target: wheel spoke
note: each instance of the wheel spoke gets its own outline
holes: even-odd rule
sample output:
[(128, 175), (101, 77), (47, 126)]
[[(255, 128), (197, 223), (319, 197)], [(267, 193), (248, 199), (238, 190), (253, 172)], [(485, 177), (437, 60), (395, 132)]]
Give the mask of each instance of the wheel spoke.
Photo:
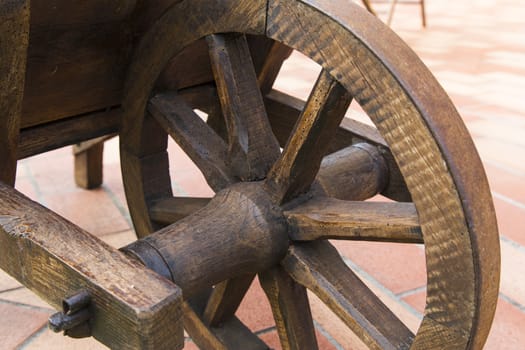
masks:
[(260, 274), (259, 275), (261, 284), (270, 302), (283, 349), (289, 350), (318, 349), (314, 326), (307, 295), (305, 288), (294, 281), (281, 267), (278, 267)]
[(170, 197), (154, 202), (149, 210), (150, 214), (151, 220), (161, 224), (169, 225), (189, 215), (209, 204), (210, 198), (188, 197)]
[(345, 264), (334, 247), (326, 241), (317, 241), (297, 244), (291, 247), (288, 254), (283, 260), (282, 265), (292, 278), (312, 291), (339, 317), (345, 322), (347, 326), (371, 348), (382, 349), (408, 349), (415, 336)]
[(315, 198), (285, 213), (290, 225), (290, 238), (297, 241), (307, 241), (321, 239), (336, 239), (359, 240), (412, 243), (424, 243), (415, 206), (411, 203), (385, 202), (352, 202), (329, 198)]
[(268, 177), (267, 184), (277, 202), (282, 202), (302, 192), (306, 191), (314, 179), (318, 170), (322, 159), (326, 152), (333, 133), (340, 123), (351, 101), (351, 97), (344, 88), (323, 69), (318, 79), (303, 111), (281, 156), (271, 169)]
[(231, 34), (222, 35), (211, 35), (207, 39), (209, 45), (211, 62), (216, 83), (229, 136), (229, 152), (230, 160), (239, 177), (245, 180), (255, 180), (264, 178), (267, 172), (278, 157), (280, 151), (278, 143), (273, 134), (267, 118), (265, 109), (245, 35)]
[(229, 319), (234, 315), (251, 284), (255, 276), (256, 275), (250, 274), (248, 275), (244, 275), (222, 282), (215, 286), (203, 314), (203, 321), (210, 326), (215, 326)]
[(290, 56), (293, 51), (293, 49), (279, 42), (274, 42), (269, 52), (258, 76), (258, 81), (261, 91), (265, 94), (270, 92), (281, 68), (284, 61)]
[[(376, 129), (370, 126), (348, 118), (344, 118), (341, 123), (337, 131), (331, 140), (327, 153), (335, 152), (353, 144), (365, 142), (376, 146), (380, 149), (386, 161), (389, 172), (389, 179), (387, 187), (383, 189), (382, 194), (396, 201), (411, 201), (411, 196), (407, 188), (395, 159), (389, 149), (387, 144)], [(273, 90), (265, 96), (265, 104), (267, 108), (269, 119), (275, 134), (281, 145), (284, 146), (304, 108), (305, 102), (299, 99), (276, 90)]]
[(182, 306), (184, 317), (184, 327), (188, 333), (192, 338), (199, 348), (206, 349), (227, 350), (227, 348), (205, 324), (201, 320), (193, 309), (187, 302), (183, 302)]
[(223, 140), (207, 126), (205, 122), (176, 94), (170, 93), (168, 94), (159, 94), (152, 98), (148, 106), (148, 110), (178, 144), (201, 170), (209, 185), (216, 191), (221, 189), (235, 182), (235, 178), (226, 164), (227, 154), (227, 147)]
[(254, 334), (239, 320), (234, 316), (225, 322), (221, 323), (220, 327), (210, 327), (205, 324), (190, 305), (186, 302), (183, 303), (184, 321), (184, 327), (195, 343), (200, 349), (221, 350), (235, 350), (239, 349), (262, 350), (267, 350), (268, 346), (259, 338)]

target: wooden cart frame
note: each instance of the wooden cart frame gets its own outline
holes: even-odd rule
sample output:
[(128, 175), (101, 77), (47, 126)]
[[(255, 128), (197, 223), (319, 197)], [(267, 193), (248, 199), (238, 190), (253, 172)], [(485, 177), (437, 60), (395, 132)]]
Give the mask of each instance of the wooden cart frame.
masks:
[[(359, 6), (343, 1), (311, 0), (94, 0), (89, 2), (8, 0), (0, 3), (0, 188), (0, 266), (63, 313), (51, 323), (73, 336), (91, 335), (112, 348), (170, 349), (182, 347), (182, 325), (200, 347), (214, 349), (265, 349), (264, 345), (234, 314), (254, 277), (258, 275), (272, 307), (283, 349), (315, 349), (317, 345), (306, 290), (311, 290), (371, 348), (478, 349), (484, 344), (494, 313), (499, 281), (499, 244), (493, 206), (484, 171), (471, 139), (449, 98), (413, 52), (391, 31)], [(127, 199), (139, 240), (117, 251), (13, 189), (17, 159), (116, 133), (120, 135), (122, 166)], [(421, 328), (414, 334), (348, 268), (328, 239), (424, 243), (427, 261), (427, 302)], [(172, 196), (166, 143), (171, 136), (199, 167), (216, 196), (210, 200)], [(280, 68), (293, 49), (320, 63), (322, 71), (306, 102), (272, 89)], [(355, 99), (374, 122), (376, 129), (344, 118), (348, 106)], [(77, 149), (80, 153), (90, 150), (100, 157), (100, 143), (96, 142)], [(378, 193), (393, 201), (381, 203), (364, 201)], [(206, 123), (193, 111), (197, 109), (207, 113)]]

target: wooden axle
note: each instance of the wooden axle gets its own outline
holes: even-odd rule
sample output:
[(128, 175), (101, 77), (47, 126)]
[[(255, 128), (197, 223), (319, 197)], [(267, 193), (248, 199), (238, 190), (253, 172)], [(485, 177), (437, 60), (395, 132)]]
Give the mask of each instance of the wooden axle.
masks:
[(147, 266), (175, 282), (182, 289), (185, 296), (190, 296), (204, 288), (215, 284), (221, 281), (241, 275), (257, 273), (277, 264), (284, 256), (288, 247), (287, 225), (281, 210), (271, 202), (268, 195), (263, 189), (263, 184), (258, 182), (236, 184), (218, 193), (207, 206), (195, 213), (147, 237), (122, 248), (124, 252), (136, 257)]
[[(387, 185), (389, 171), (383, 156), (378, 148), (366, 143), (359, 143), (342, 149), (325, 157), (312, 188), (311, 192), (329, 196), (343, 200), (350, 200), (355, 201), (367, 199), (381, 192)], [(177, 221), (191, 214), (207, 205), (211, 199), (205, 198), (170, 197), (155, 202), (150, 209), (150, 215), (155, 222), (166, 225)]]
[[(145, 238), (122, 248), (123, 251), (137, 258), (145, 265), (174, 282), (183, 289), (186, 298), (205, 288), (227, 279), (241, 275), (258, 273), (278, 263), (284, 255), (289, 244), (290, 232), (287, 221), (280, 208), (273, 203), (264, 182), (237, 183), (220, 192), (211, 200), (190, 201), (192, 205), (184, 206), (180, 198), (171, 198), (157, 204), (164, 224), (172, 219), (177, 222)], [(359, 144), (348, 147), (325, 158), (314, 188), (314, 192), (320, 191), (329, 195), (348, 200), (359, 200), (368, 198), (378, 193), (385, 187), (388, 171), (383, 158), (375, 147), (367, 144)], [(199, 211), (193, 212), (198, 206), (202, 207)], [(190, 207), (192, 212), (182, 212)]]

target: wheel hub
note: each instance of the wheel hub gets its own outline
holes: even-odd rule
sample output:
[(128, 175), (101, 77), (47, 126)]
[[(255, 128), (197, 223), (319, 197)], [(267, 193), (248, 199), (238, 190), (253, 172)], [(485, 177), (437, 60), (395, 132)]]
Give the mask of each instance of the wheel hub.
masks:
[(274, 204), (265, 190), (262, 182), (237, 183), (217, 193), (207, 206), (188, 217), (126, 247), (121, 249), (137, 258), (147, 266), (179, 285), (187, 296), (224, 280), (245, 274), (254, 274), (265, 270), (275, 265), (284, 257), (289, 244), (287, 222), (280, 207)]

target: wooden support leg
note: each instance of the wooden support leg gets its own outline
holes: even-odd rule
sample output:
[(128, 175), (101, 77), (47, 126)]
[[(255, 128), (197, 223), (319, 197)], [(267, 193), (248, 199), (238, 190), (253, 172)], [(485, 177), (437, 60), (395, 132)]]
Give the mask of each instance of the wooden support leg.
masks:
[(420, 0), (421, 13), (422, 21), (422, 25), (425, 29), (426, 25), (426, 15), (425, 6), (425, 2), (424, 0)]
[(87, 141), (79, 143), (73, 146), (73, 150), (75, 161), (74, 165), (76, 186), (86, 189), (93, 189), (99, 187), (103, 181), (103, 159), (104, 141), (112, 137), (112, 136), (105, 136)]
[(0, 180), (14, 186), (16, 172), (17, 147), (24, 86), (29, 30), (29, 0), (9, 0), (0, 2)]
[(388, 14), (387, 25), (390, 26), (392, 21), (395, 9), (395, 7), (398, 1), (396, 0), (391, 0), (390, 9)]

